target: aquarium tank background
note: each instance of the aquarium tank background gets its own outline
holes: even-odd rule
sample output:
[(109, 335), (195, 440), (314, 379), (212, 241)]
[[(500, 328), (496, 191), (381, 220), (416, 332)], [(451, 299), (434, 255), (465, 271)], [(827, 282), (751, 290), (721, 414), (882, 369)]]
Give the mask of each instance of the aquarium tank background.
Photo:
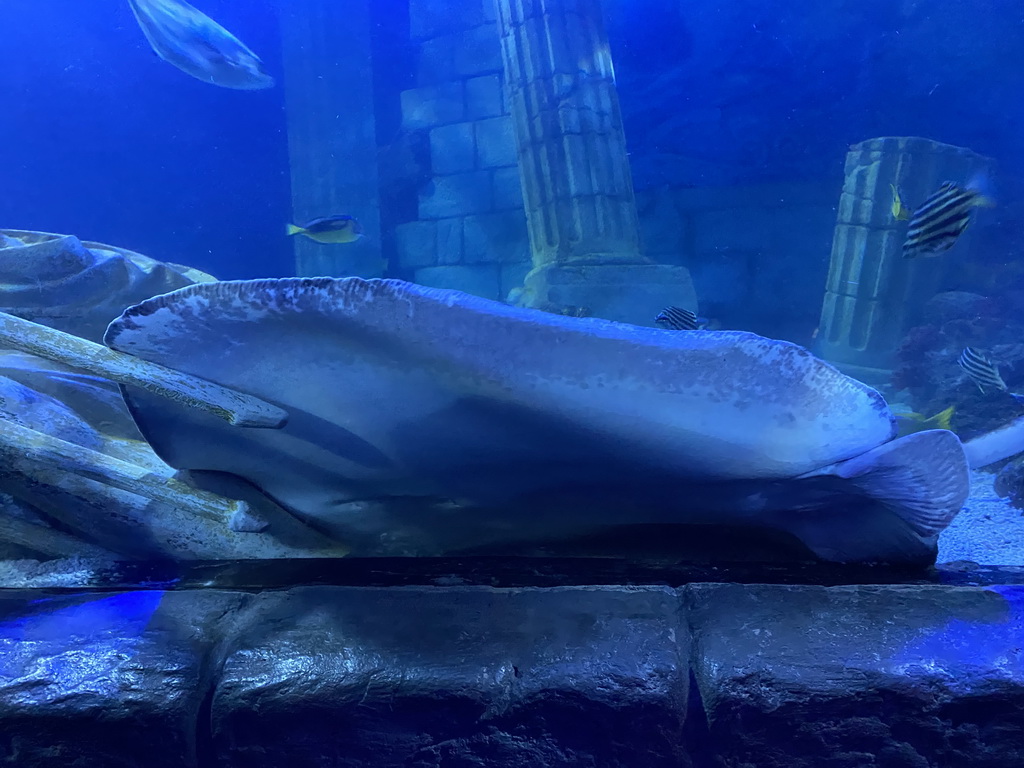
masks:
[(0, 669), (0, 763), (15, 766), (449, 766), (1016, 768), (1024, 762), (1024, 515), (1024, 100), (1024, 9), (1018, 0), (825, 0), (821, 2), (634, 0), (138, 0), (6, 0), (0, 13)]

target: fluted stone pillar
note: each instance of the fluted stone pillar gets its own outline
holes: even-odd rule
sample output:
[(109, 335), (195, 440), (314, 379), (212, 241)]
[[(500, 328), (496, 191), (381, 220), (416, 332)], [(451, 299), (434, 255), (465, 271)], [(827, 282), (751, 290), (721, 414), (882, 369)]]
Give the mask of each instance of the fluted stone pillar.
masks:
[(847, 154), (844, 185), (839, 207), (816, 351), (852, 375), (875, 385), (887, 380), (893, 365), (893, 357), (907, 329), (918, 321), (922, 307), (938, 291), (945, 271), (969, 249), (970, 227), (950, 251), (935, 257), (904, 259), (902, 252), (908, 222), (895, 220), (891, 210), (893, 199), (890, 183), (899, 187), (904, 205), (911, 210), (921, 205), (945, 180), (965, 184), (976, 172), (988, 169), (992, 161), (969, 150), (917, 137), (885, 137), (871, 139), (852, 146)]
[(379, 276), (383, 270), (381, 251), (379, 196), (372, 77), (369, 0), (301, 0), (282, 9), (283, 57), (293, 216), (296, 223), (323, 216), (347, 214), (359, 219), (366, 236), (353, 244), (320, 244), (298, 235), (294, 240), (297, 276)]
[(650, 325), (656, 313), (667, 303), (695, 308), (696, 301), (688, 271), (684, 267), (650, 264), (640, 254), (637, 214), (612, 65), (599, 0), (495, 0), (533, 261), (518, 303), (539, 308), (585, 307), (592, 315)]

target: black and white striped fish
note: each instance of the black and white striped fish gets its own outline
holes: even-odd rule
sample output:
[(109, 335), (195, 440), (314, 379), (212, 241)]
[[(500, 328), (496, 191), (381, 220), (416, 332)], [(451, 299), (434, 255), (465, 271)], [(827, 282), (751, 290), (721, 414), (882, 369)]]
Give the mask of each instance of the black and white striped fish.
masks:
[(669, 330), (698, 330), (702, 328), (702, 324), (697, 316), (694, 312), (680, 307), (670, 306), (661, 311), (655, 319), (655, 323)]
[(980, 191), (983, 181), (980, 177), (964, 188), (952, 182), (944, 182), (914, 213), (910, 220), (907, 234), (903, 247), (903, 258), (935, 256), (949, 250), (968, 226), (973, 208), (981, 206), (989, 207), (994, 203)]
[(983, 393), (988, 387), (1003, 391), (1008, 389), (1000, 374), (996, 365), (982, 353), (973, 348), (967, 347), (963, 351), (957, 362)]

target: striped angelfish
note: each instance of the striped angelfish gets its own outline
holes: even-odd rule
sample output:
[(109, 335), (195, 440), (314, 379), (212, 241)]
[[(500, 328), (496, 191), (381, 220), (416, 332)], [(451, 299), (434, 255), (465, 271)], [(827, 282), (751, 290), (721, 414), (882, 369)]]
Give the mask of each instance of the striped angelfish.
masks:
[(694, 312), (680, 307), (670, 306), (661, 311), (655, 319), (655, 323), (669, 330), (699, 330), (701, 325), (697, 316)]
[(903, 257), (908, 258), (938, 255), (950, 249), (968, 226), (972, 209), (981, 206), (991, 206), (993, 202), (980, 191), (980, 180), (970, 183), (966, 189), (951, 182), (944, 182), (914, 213), (910, 220), (907, 234), (903, 247)]
[(988, 387), (1003, 391), (1008, 389), (1000, 374), (996, 365), (986, 356), (973, 348), (967, 347), (963, 351), (957, 362), (983, 393)]

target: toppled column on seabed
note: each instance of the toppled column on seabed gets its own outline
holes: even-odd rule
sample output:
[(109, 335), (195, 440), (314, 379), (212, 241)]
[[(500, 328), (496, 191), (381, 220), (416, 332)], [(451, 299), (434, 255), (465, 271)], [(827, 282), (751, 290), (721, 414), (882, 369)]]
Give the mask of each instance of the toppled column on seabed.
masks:
[[(360, 223), (366, 236), (354, 242), (343, 244), (320, 244), (300, 235), (294, 238), (297, 276), (378, 277), (383, 273), (380, 230), (380, 213), (370, 35), (370, 0), (305, 0), (301, 3), (288, 4), (281, 10), (282, 46), (293, 216), (297, 225), (315, 218), (338, 215), (353, 215)], [(286, 222), (281, 222), (282, 237)]]
[(937, 291), (952, 260), (960, 261), (969, 249), (970, 227), (958, 241), (953, 250), (935, 257), (905, 259), (901, 253), (908, 222), (896, 220), (892, 212), (893, 194), (890, 185), (898, 187), (904, 205), (912, 210), (921, 205), (945, 180), (965, 185), (977, 172), (990, 170), (992, 161), (967, 149), (916, 137), (881, 137), (852, 145), (846, 157), (845, 180), (839, 206), (816, 352), (849, 374), (874, 385), (888, 381), (893, 364), (893, 357), (907, 329), (918, 321), (922, 307)]
[(611, 59), (599, 0), (495, 0), (532, 253), (533, 267), (517, 300), (520, 305), (544, 309), (582, 306), (595, 316), (652, 326), (654, 316), (667, 304), (696, 309), (696, 299), (688, 270), (683, 267), (649, 263), (640, 253), (637, 213)]
[(240, 427), (280, 428), (287, 419), (287, 413), (277, 406), (242, 392), (123, 353), (61, 331), (0, 311), (0, 346), (18, 350), (79, 369), (122, 384), (136, 386), (150, 393), (211, 414)]

